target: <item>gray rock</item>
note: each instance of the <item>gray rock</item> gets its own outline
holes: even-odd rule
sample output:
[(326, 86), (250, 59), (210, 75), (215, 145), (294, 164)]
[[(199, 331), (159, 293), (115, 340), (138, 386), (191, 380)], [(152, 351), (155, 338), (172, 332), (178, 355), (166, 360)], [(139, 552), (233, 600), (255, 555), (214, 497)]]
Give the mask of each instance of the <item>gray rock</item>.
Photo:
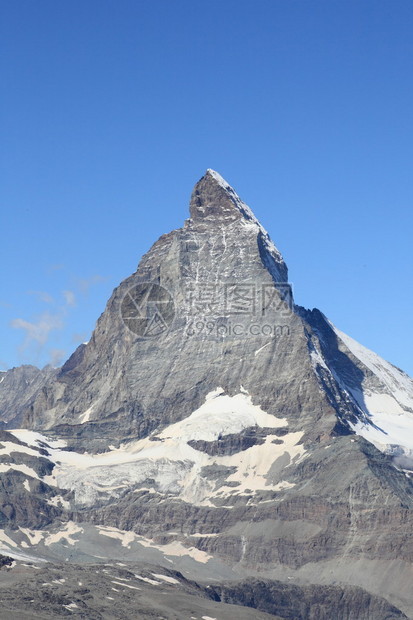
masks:
[(46, 380), (54, 375), (55, 371), (51, 366), (47, 366), (41, 370), (35, 366), (29, 365), (24, 365), (7, 371), (0, 372), (0, 426), (18, 427), (21, 424), (22, 410), (30, 401), (34, 394), (39, 390)]
[(360, 588), (354, 587), (326, 586), (300, 586), (273, 581), (250, 580), (235, 584), (228, 584), (210, 587), (211, 595), (217, 594), (219, 600), (226, 603), (242, 605), (293, 620), (340, 620), (385, 619), (408, 618), (405, 614), (382, 598), (372, 596)]

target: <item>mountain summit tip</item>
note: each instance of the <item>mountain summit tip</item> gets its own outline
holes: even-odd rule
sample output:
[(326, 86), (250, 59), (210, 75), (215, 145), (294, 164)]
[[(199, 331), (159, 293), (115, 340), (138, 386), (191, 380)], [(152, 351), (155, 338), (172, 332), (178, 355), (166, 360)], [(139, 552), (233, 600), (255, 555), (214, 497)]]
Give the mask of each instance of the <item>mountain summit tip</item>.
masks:
[(257, 221), (249, 207), (244, 203), (231, 186), (219, 173), (211, 169), (207, 169), (206, 173), (198, 182), (195, 186), (191, 196), (190, 209), (191, 219), (195, 221), (205, 220), (211, 223), (213, 222), (229, 224), (234, 221), (244, 218), (251, 221)]
[(230, 188), (232, 189), (229, 183), (216, 171), (212, 169), (208, 168), (205, 175), (209, 175), (214, 179), (225, 189)]

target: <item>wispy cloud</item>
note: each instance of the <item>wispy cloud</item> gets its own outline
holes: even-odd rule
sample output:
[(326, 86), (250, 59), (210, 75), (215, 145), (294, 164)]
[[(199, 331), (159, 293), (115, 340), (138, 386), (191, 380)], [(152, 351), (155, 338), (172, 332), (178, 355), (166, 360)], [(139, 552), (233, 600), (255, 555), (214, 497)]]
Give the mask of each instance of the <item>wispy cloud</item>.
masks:
[[(78, 305), (82, 297), (88, 294), (90, 288), (108, 279), (98, 274), (85, 278), (72, 278), (72, 283), (69, 288), (61, 290), (60, 294), (52, 295), (45, 291), (31, 290), (26, 293), (36, 297), (39, 301), (48, 305), (48, 310), (32, 315), (27, 318), (17, 316), (10, 320), (10, 327), (15, 330), (19, 330), (23, 335), (22, 343), (17, 347), (22, 361), (38, 364), (44, 362), (46, 356), (50, 355), (50, 363), (54, 366), (59, 366), (66, 355), (66, 351), (58, 348), (63, 335), (56, 333), (64, 331), (68, 323), (71, 310)], [(88, 334), (77, 334), (73, 336), (72, 341), (77, 344), (88, 339)], [(64, 267), (60, 265), (55, 265), (50, 269), (57, 270)]]
[(43, 291), (28, 291), (28, 294), (37, 296), (41, 301), (45, 303), (50, 304), (54, 302), (54, 298), (48, 293)]
[(87, 339), (89, 335), (88, 332), (82, 332), (80, 333), (74, 333), (71, 338), (71, 342), (75, 344), (84, 343)]
[(51, 264), (48, 269), (48, 273), (51, 273), (62, 270), (66, 267), (65, 266), (64, 264)]
[(79, 288), (82, 293), (86, 294), (92, 286), (101, 282), (104, 282), (107, 278), (104, 277), (98, 274), (96, 274), (88, 278), (82, 278), (77, 280), (77, 284)]
[(70, 290), (65, 290), (64, 289), (63, 294), (66, 304), (70, 307), (74, 307), (76, 304), (76, 297), (74, 292)]
[(47, 311), (42, 313), (34, 323), (21, 318), (12, 319), (10, 324), (12, 328), (24, 330), (25, 336), (25, 340), (22, 346), (23, 350), (30, 346), (34, 342), (41, 346), (43, 346), (47, 341), (50, 333), (54, 330), (62, 329), (63, 325), (62, 315), (58, 314), (53, 314)]

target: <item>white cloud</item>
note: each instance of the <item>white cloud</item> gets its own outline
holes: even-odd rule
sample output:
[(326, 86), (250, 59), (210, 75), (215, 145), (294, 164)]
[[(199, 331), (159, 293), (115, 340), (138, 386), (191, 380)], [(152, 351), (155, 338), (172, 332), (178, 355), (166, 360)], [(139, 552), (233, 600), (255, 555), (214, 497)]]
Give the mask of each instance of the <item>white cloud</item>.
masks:
[(53, 264), (49, 266), (48, 271), (50, 273), (57, 271), (63, 270), (65, 267), (65, 265), (61, 264)]
[(52, 296), (48, 293), (43, 291), (28, 291), (28, 294), (34, 295), (38, 296), (41, 301), (45, 303), (49, 303), (50, 304), (54, 302), (54, 300)]
[(75, 344), (81, 343), (84, 343), (87, 339), (90, 334), (88, 333), (90, 332), (77, 332), (73, 334), (72, 333), (71, 342)]
[(45, 312), (41, 314), (36, 322), (31, 322), (20, 318), (16, 318), (11, 321), (11, 327), (15, 329), (22, 329), (25, 333), (26, 338), (23, 344), (24, 349), (34, 342), (42, 346), (47, 342), (50, 332), (54, 330), (62, 329), (63, 325), (61, 314), (52, 314), (49, 312)]
[(73, 291), (69, 290), (64, 290), (63, 293), (64, 298), (67, 305), (71, 307), (75, 306), (76, 304), (76, 299), (75, 294)]
[[(68, 353), (58, 347), (63, 343), (61, 332), (67, 327), (72, 309), (78, 305), (83, 296), (87, 295), (91, 287), (108, 279), (96, 273), (89, 278), (72, 278), (72, 284), (66, 283), (71, 288), (63, 289), (64, 283), (60, 291), (60, 296), (57, 291), (55, 297), (47, 292), (36, 290), (27, 291), (27, 293), (35, 297), (42, 302), (48, 304), (48, 310), (36, 315), (31, 315), (28, 319), (19, 317), (11, 318), (10, 327), (16, 330), (21, 330), (23, 336), (22, 341), (18, 349), (22, 361), (26, 363), (42, 364), (49, 357), (51, 365), (58, 366)], [(74, 334), (72, 341), (77, 344), (88, 339), (88, 334)], [(51, 265), (51, 271), (63, 270), (63, 265)], [(0, 300), (0, 304), (6, 306), (6, 303)]]
[(107, 278), (104, 277), (98, 274), (96, 274), (88, 278), (78, 279), (77, 284), (81, 292), (86, 294), (92, 286), (101, 282), (104, 282)]

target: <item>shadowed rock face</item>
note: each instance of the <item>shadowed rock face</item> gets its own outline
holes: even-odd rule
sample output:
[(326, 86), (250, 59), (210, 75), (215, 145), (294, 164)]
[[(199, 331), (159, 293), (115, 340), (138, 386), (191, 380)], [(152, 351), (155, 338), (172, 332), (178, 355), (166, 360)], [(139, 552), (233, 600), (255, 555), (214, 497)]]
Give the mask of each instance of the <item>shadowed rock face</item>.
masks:
[[(264, 444), (266, 436), (270, 435), (285, 436), (288, 432), (286, 428), (275, 429), (255, 428), (253, 427), (239, 433), (229, 434), (219, 438), (215, 441), (195, 440), (191, 440), (187, 443), (195, 449), (209, 454), (218, 456), (235, 454), (247, 449), (255, 445)], [(274, 438), (272, 443), (283, 443)]]
[[(393, 465), (392, 450), (380, 450), (353, 432), (360, 425), (375, 427), (366, 404), (372, 392), (390, 399), (396, 379), (386, 380), (394, 370), (376, 371), (382, 362), (366, 363), (318, 310), (306, 310), (293, 304), (285, 262), (249, 208), (217, 173), (209, 170), (193, 189), (189, 218), (182, 228), (161, 237), (141, 260), (137, 271), (115, 288), (88, 344), (81, 345), (57, 373), (43, 378), (35, 389), (3, 392), (3, 403), (13, 403), (26, 428), (40, 431), (50, 438), (63, 438), (80, 459), (85, 452), (96, 454), (88, 465), (70, 468), (73, 461), (44, 444), (38, 457), (9, 450), (0, 456), (0, 466), (9, 467), (8, 476), (23, 476), (24, 464), (35, 472), (38, 485), (47, 477), (49, 500), (65, 488), (70, 506), (52, 514), (49, 501), (45, 519), (63, 519), (118, 528), (164, 545), (177, 544), (208, 554), (239, 574), (316, 584), (304, 596), (302, 607), (288, 603), (292, 591), (266, 589), (269, 607), (255, 607), (282, 617), (329, 617), (317, 595), (334, 581), (349, 586), (334, 618), (401, 618), (374, 597), (383, 595), (413, 616), (413, 597), (402, 575), (413, 575), (413, 496), (411, 479)], [(27, 526), (32, 509), (18, 512), (23, 499), (17, 493), (10, 497), (11, 482), (2, 489), (7, 505), (16, 506), (9, 524)], [(216, 588), (216, 595), (246, 605), (265, 586), (255, 583), (252, 589)], [(340, 592), (326, 589), (323, 596), (339, 602)], [(5, 423), (13, 419), (9, 404), (2, 415)], [(123, 442), (135, 442), (126, 450), (116, 450)], [(400, 382), (410, 390), (409, 379), (402, 375)], [(369, 594), (351, 588), (360, 584)], [(280, 606), (278, 596), (288, 601)]]
[(60, 517), (64, 511), (55, 498), (63, 496), (70, 497), (71, 493), (66, 491), (62, 491), (46, 483), (43, 479), (50, 475), (55, 465), (47, 458), (48, 452), (41, 448), (28, 450), (33, 454), (27, 454), (27, 446), (5, 430), (0, 432), (0, 529), (7, 527), (20, 527), (39, 528), (47, 526)]
[(406, 617), (402, 612), (380, 597), (373, 597), (360, 588), (354, 587), (345, 588), (334, 586), (315, 586), (299, 587), (292, 584), (285, 584), (278, 582), (251, 580), (236, 585), (230, 584), (210, 588), (220, 601), (232, 604), (242, 605), (293, 620), (329, 620), (333, 618), (337, 620), (360, 620), (364, 618), (384, 618), (393, 619)]

